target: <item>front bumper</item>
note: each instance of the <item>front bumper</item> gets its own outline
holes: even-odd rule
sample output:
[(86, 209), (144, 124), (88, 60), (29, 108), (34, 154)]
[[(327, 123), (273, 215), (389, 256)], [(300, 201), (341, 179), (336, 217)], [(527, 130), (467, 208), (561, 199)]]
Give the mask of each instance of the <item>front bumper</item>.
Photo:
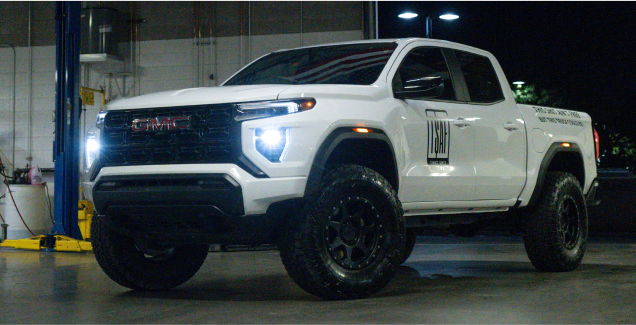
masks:
[(268, 242), (282, 216), (289, 211), (288, 204), (291, 199), (303, 197), (307, 177), (265, 178), (256, 178), (234, 164), (163, 165), (102, 168), (94, 182), (84, 182), (85, 195), (94, 203), (99, 218), (103, 218), (110, 227), (127, 236), (138, 238), (166, 240), (175, 243), (255, 244)]
[[(256, 178), (236, 165), (232, 164), (189, 164), (185, 165), (165, 165), (110, 167), (102, 168), (94, 182), (84, 182), (84, 192), (88, 199), (94, 203), (98, 214), (105, 214), (111, 205), (141, 205), (145, 206), (160, 205), (205, 205), (216, 206), (223, 213), (234, 216), (243, 215), (258, 215), (266, 213), (271, 204), (290, 199), (303, 197), (307, 178), (299, 177)], [(108, 189), (108, 181), (123, 179), (123, 184), (114, 184)], [(137, 183), (131, 181), (137, 179)]]
[[(101, 177), (92, 189), (92, 193), (96, 210), (101, 214), (109, 215), (122, 214), (130, 215), (143, 214), (179, 214), (171, 212), (170, 207), (180, 207), (195, 206), (212, 209), (219, 214), (231, 216), (244, 215), (244, 209), (241, 188), (239, 184), (225, 174), (165, 174), (163, 175), (122, 175)], [(164, 207), (158, 211), (157, 207)]]

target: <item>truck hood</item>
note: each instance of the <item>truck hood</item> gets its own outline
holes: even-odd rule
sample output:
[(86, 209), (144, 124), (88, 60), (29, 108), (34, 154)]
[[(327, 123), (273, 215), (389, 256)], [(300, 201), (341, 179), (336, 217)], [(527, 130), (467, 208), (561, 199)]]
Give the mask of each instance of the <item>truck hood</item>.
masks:
[(279, 94), (291, 86), (289, 85), (249, 85), (247, 86), (227, 86), (217, 87), (195, 88), (186, 89), (162, 92), (143, 95), (131, 98), (120, 99), (109, 103), (105, 108), (109, 110), (148, 108), (198, 105), (266, 100), (276, 100)]

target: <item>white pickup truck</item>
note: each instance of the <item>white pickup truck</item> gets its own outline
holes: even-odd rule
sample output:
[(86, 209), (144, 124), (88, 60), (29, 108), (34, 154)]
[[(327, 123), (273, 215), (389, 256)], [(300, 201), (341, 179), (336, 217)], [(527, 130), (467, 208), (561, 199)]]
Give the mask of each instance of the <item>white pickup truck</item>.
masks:
[(125, 287), (142, 290), (161, 290), (179, 285), (191, 278), (203, 264), (210, 244), (276, 244), (289, 275), (307, 292), (326, 299), (349, 299), (369, 296), (384, 288), (413, 249), (416, 227), (468, 224), (493, 215), (504, 215), (517, 220), (530, 261), (541, 271), (571, 271), (581, 263), (587, 242), (587, 204), (595, 199), (597, 140), (589, 115), (576, 111), (516, 104), (510, 86), (496, 59), (488, 52), (452, 42), (426, 39), (401, 39), (352, 42), (277, 51), (257, 59), (218, 87), (188, 89), (151, 94), (111, 102), (97, 118), (97, 129), (88, 138), (84, 193), (95, 205), (97, 213), (91, 228), (95, 257), (108, 276)]

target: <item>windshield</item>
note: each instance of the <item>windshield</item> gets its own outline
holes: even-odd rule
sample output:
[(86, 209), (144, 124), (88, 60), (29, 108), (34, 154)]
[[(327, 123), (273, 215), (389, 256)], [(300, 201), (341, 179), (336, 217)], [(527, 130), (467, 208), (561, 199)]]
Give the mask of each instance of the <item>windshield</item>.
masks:
[(369, 85), (375, 82), (398, 44), (392, 43), (363, 43), (355, 44), (340, 45), (306, 48), (272, 53), (261, 58), (253, 63), (226, 82), (224, 86), (237, 85), (276, 84), (334, 84)]

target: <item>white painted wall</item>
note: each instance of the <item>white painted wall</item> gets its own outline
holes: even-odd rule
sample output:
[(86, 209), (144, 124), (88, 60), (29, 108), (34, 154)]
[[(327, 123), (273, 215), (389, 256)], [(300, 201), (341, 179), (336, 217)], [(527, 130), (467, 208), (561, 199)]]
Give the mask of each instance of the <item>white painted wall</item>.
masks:
[[(52, 113), (54, 109), (55, 81), (55, 48), (52, 46), (32, 47), (32, 63), (29, 65), (29, 48), (16, 48), (16, 58), (15, 109), (15, 132), (16, 136), (15, 149), (15, 163), (17, 167), (25, 167), (28, 162), (26, 158), (32, 154), (34, 164), (48, 167), (52, 167), (52, 146), (54, 127), (52, 120)], [(0, 56), (0, 149), (5, 156), (1, 156), (6, 167), (14, 160), (12, 153), (13, 115), (13, 51), (9, 48), (1, 48)], [(29, 109), (29, 98), (31, 98), (31, 109)], [(29, 124), (29, 113), (33, 114)]]
[[(106, 99), (111, 100), (134, 94), (144, 94), (167, 90), (218, 85), (251, 60), (275, 50), (302, 46), (363, 39), (363, 34), (361, 30), (332, 32), (274, 35), (263, 35), (248, 37), (226, 37), (218, 38), (211, 44), (195, 45), (194, 39), (184, 39), (138, 42), (138, 73), (135, 80), (140, 87), (134, 91), (132, 76), (109, 75), (91, 68), (88, 74), (82, 68), (82, 86), (99, 89), (104, 88), (107, 92)], [(55, 47), (51, 46), (31, 47), (32, 61), (29, 65), (29, 48), (17, 48), (15, 112), (16, 137), (15, 146), (15, 166), (24, 168), (29, 162), (26, 157), (32, 156), (32, 165), (38, 165), (43, 168), (54, 167), (52, 159), (52, 143), (54, 139), (54, 125), (52, 118), (55, 107), (54, 101), (55, 91)], [(13, 51), (9, 48), (0, 48), (0, 149), (7, 159), (0, 155), (6, 167), (14, 158), (12, 154), (13, 112)], [(96, 114), (100, 110), (101, 96), (96, 93), (94, 106), (87, 106), (85, 117), (88, 128), (93, 126)], [(114, 73), (129, 71), (130, 64), (124, 63)], [(212, 72), (215, 76), (214, 81), (207, 78)], [(29, 111), (33, 115), (29, 124)], [(33, 105), (28, 106), (30, 96)], [(210, 43), (210, 38), (201, 41)]]

